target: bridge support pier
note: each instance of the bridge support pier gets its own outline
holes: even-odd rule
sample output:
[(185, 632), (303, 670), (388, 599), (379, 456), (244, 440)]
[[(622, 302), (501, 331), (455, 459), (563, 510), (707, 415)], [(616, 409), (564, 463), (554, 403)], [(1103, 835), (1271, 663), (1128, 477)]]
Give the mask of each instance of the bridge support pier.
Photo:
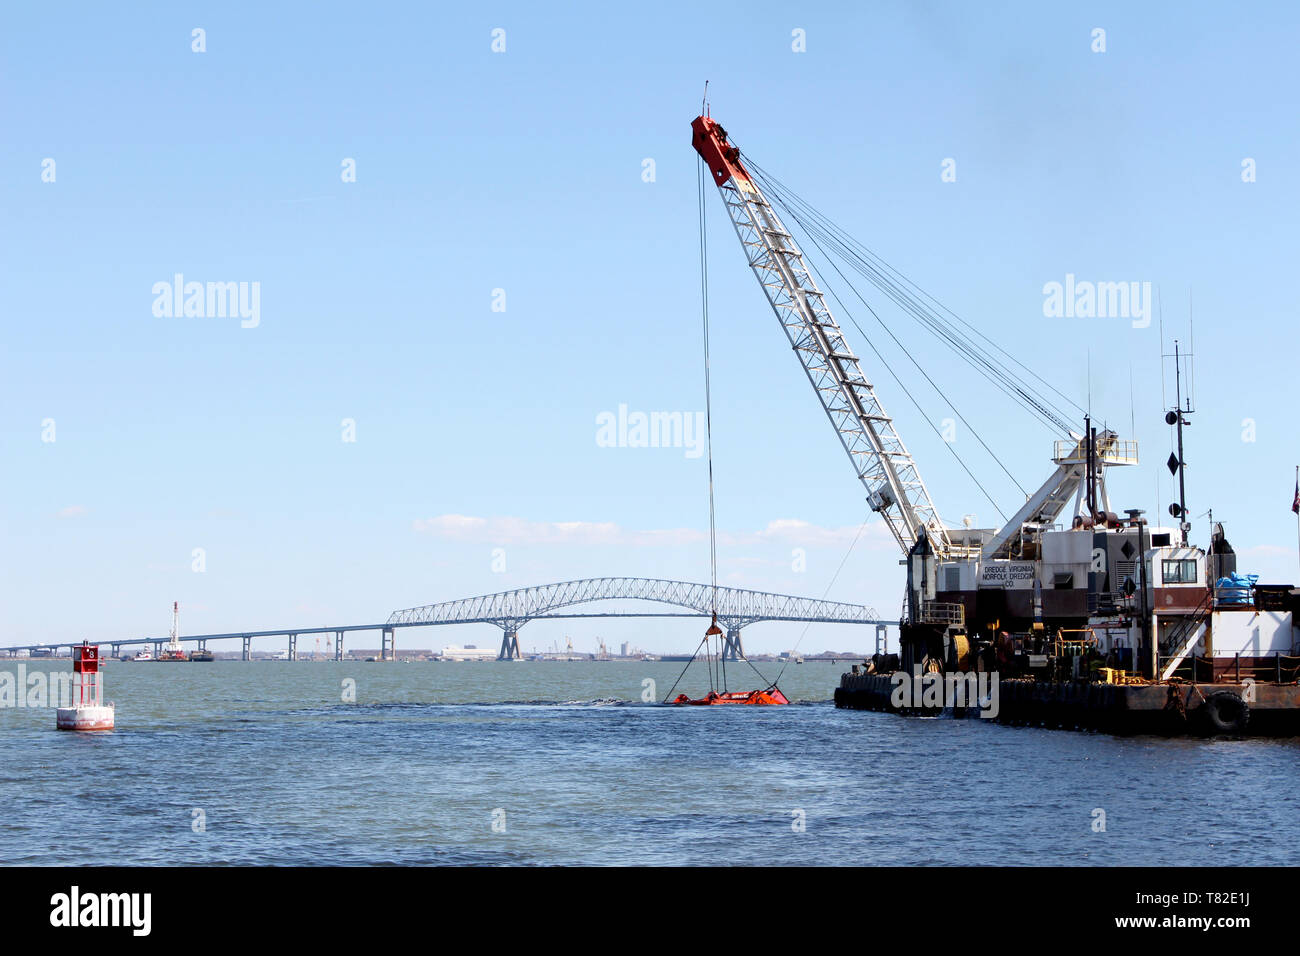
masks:
[(111, 655), (114, 660), (119, 659), (121, 655), (121, 645), (117, 643), (112, 644)]
[(298, 661), (297, 650), (297, 634), (288, 634), (288, 659), (291, 661)]
[(344, 631), (339, 630), (335, 634), (334, 661), (343, 661), (343, 655)]
[(740, 661), (745, 659), (741, 639), (741, 628), (728, 628), (722, 653), (722, 660)]
[(875, 651), (876, 654), (882, 654), (886, 653), (887, 643), (887, 626), (883, 624), (876, 624)]
[(245, 635), (242, 639), (242, 651), (241, 660), (246, 661), (251, 661), (251, 638)]
[(517, 637), (517, 630), (505, 630), (503, 633), (503, 639), (497, 660), (517, 660), (522, 658)]
[(163, 641), (155, 641), (153, 653), (154, 659), (157, 660), (161, 656), (163, 645)]
[(395, 652), (394, 629), (390, 628), (383, 628), (381, 640), (381, 660), (386, 661), (392, 661), (395, 657)]

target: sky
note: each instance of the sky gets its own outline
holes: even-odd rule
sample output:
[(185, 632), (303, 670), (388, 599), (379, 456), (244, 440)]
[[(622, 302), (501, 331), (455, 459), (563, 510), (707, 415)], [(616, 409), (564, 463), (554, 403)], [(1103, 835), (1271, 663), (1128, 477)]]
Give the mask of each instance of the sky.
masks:
[[(704, 411), (696, 157), (688, 132), (708, 80), (711, 111), (747, 154), (963, 318), (1141, 448), (1142, 465), (1111, 473), (1112, 505), (1166, 513), (1172, 368), (1160, 355), (1194, 342), (1195, 408), (1185, 457), (1194, 540), (1206, 543), (1210, 508), (1250, 570), (1278, 583), (1296, 581), (1293, 295), (1300, 168), (1294, 59), (1300, 15), (1291, 5), (898, 3), (712, 6), (305, 4), (6, 5), (0, 30), (0, 445), (3, 449), (0, 644), (165, 635), (177, 599), (183, 634), (381, 621), (397, 608), (603, 574), (709, 580), (707, 464), (698, 447), (608, 447), (597, 422), (619, 412)], [(877, 518), (708, 189), (713, 441), (721, 584), (868, 604), (896, 620), (905, 586), (897, 547)], [(1048, 478), (1052, 436), (889, 305), (866, 296), (1026, 490)], [(913, 407), (844, 315), (840, 317), (947, 523), (998, 526), (998, 515), (931, 429), (954, 411), (898, 367), (922, 407)], [(525, 652), (570, 637), (579, 651), (624, 641), (658, 652), (690, 650), (699, 638), (693, 621), (532, 622), (519, 635)], [(1044, 315), (1045, 285), (1067, 279), (1151, 283), (1163, 317), (1143, 328), (1126, 318)], [(869, 649), (874, 635), (850, 626), (759, 624), (745, 632), (749, 651)], [(160, 285), (245, 282), (247, 315), (173, 315)], [(1006, 514), (1023, 494), (962, 425), (951, 443)], [(483, 625), (403, 633), (410, 646), (498, 642), (499, 631)]]

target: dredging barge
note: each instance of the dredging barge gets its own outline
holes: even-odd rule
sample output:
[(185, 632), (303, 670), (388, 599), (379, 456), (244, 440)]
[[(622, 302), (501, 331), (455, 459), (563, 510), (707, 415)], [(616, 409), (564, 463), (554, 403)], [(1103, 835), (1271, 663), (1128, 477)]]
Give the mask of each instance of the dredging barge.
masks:
[[(1023, 570), (1007, 586), (935, 589), (933, 601), (922, 598), (930, 582), (951, 569), (922, 554), (918, 620), (902, 624), (899, 655), (879, 653), (842, 676), (833, 696), (837, 707), (924, 715), (950, 711), (956, 716), (982, 716), (1004, 724), (1125, 734), (1294, 736), (1300, 733), (1300, 657), (1296, 653), (1300, 589), (1257, 583), (1235, 572), (1235, 554), (1217, 524), (1210, 551), (1178, 544), (1175, 529), (1148, 528), (1138, 514), (1112, 527), (1043, 532), (1036, 559), (1014, 559)], [(958, 586), (964, 570), (977, 583), (981, 574), (1006, 578), (1007, 571), (980, 568), (953, 571)], [(1087, 585), (1063, 587), (1074, 577)]]
[[(749, 264), (865, 489), (867, 501), (899, 544), (908, 573), (898, 654), (879, 653), (843, 676), (834, 697), (837, 707), (912, 713), (979, 713), (1007, 723), (1131, 733), (1300, 734), (1299, 590), (1237, 574), (1236, 555), (1211, 513), (1209, 550), (1190, 544), (1182, 431), (1194, 409), (1182, 396), (1180, 356), (1175, 342), (1176, 396), (1164, 420), (1177, 431), (1177, 450), (1167, 464), (1178, 480), (1178, 501), (1168, 507), (1176, 527), (1152, 527), (1139, 509), (1115, 514), (1106, 489), (1107, 468), (1138, 464), (1138, 445), (1092, 423), (1092, 416), (1044, 378), (1015, 360), (741, 153), (707, 109), (692, 122), (693, 144), (717, 189)], [(792, 229), (797, 227), (855, 293), (849, 272), (862, 276), (986, 380), (1062, 437), (1053, 446), (1054, 472), (1000, 528), (950, 527), (942, 521), (913, 459), (828, 305), (832, 298), (842, 310), (848, 297), (822, 291)], [(1124, 283), (1088, 283), (1082, 292), (1068, 275), (1064, 293), (1102, 317), (1140, 309), (1138, 290)], [(949, 398), (918, 363), (917, 369), (950, 408)], [(1071, 405), (1083, 420), (1083, 434), (1073, 431)], [(890, 339), (895, 333), (867, 306)], [(1300, 514), (1300, 475), (1293, 510)]]
[[(929, 715), (950, 710), (957, 716), (981, 716), (1007, 724), (1128, 734), (1294, 736), (1300, 734), (1300, 588), (1259, 583), (1256, 575), (1242, 574), (1221, 523), (1212, 522), (1209, 550), (1189, 544), (1182, 439), (1192, 403), (1182, 401), (1179, 351), (1175, 344), (1176, 394), (1165, 421), (1176, 428), (1178, 453), (1170, 455), (1169, 468), (1178, 479), (1179, 501), (1168, 508), (1178, 527), (1150, 527), (1140, 509), (1129, 509), (1123, 519), (1110, 510), (1103, 477), (1108, 464), (1136, 464), (1136, 449), (1091, 426), (1073, 444), (1057, 442), (1058, 477), (1047, 484), (1075, 495), (1074, 518), (1065, 530), (1046, 509), (1031, 510), (1012, 537), (1002, 532), (976, 532), (978, 555), (941, 559), (923, 531), (909, 553), (907, 599), (900, 627), (900, 654), (879, 654), (842, 676), (834, 698), (837, 707)], [(1300, 469), (1292, 510), (1300, 515)]]
[[(1239, 573), (1235, 551), (1210, 513), (1211, 539), (1208, 550), (1189, 543), (1183, 431), (1193, 408), (1182, 396), (1182, 357), (1175, 341), (1175, 403), (1164, 419), (1176, 432), (1177, 449), (1167, 463), (1178, 482), (1179, 501), (1168, 506), (1177, 527), (1150, 527), (1141, 509), (1128, 509), (1124, 518), (1111, 511), (1104, 479), (1107, 466), (1137, 464), (1137, 446), (1085, 421), (1084, 434), (1056, 444), (1054, 458), (1059, 470), (1001, 531), (965, 531), (966, 553), (939, 554), (923, 528), (909, 552), (907, 597), (900, 626), (900, 654), (880, 654), (843, 675), (834, 696), (836, 707), (928, 715), (951, 710), (956, 716), (980, 716), (1013, 725), (1131, 734), (1300, 736), (1300, 590), (1290, 585), (1260, 584), (1256, 575)], [(1074, 496), (1073, 518), (1068, 530), (1057, 523), (1064, 501)], [(1291, 510), (1300, 516), (1300, 471)]]

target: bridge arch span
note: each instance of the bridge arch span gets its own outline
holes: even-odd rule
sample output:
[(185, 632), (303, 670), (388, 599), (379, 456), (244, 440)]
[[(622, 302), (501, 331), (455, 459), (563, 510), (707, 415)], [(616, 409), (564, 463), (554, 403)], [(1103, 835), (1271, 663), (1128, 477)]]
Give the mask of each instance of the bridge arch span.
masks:
[[(540, 618), (568, 616), (561, 612), (578, 605), (617, 600), (638, 600), (674, 606), (703, 615), (710, 614), (716, 603), (718, 622), (727, 629), (732, 652), (740, 654), (739, 630), (759, 621), (794, 621), (880, 625), (876, 611), (868, 606), (728, 587), (671, 580), (627, 577), (600, 577), (528, 587), (394, 611), (387, 623), (389, 627), (468, 623), (491, 623), (504, 629), (502, 656), (518, 656), (516, 630), (526, 622)], [(642, 616), (633, 611), (600, 616)]]

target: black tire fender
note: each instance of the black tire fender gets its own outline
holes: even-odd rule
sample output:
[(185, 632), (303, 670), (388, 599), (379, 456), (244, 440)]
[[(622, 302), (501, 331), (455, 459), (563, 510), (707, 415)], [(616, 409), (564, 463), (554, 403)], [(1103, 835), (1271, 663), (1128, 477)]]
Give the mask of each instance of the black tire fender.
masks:
[(1221, 691), (1211, 695), (1206, 699), (1203, 710), (1211, 730), (1216, 733), (1233, 734), (1244, 733), (1249, 722), (1250, 713), (1248, 704), (1238, 694), (1227, 691)]

